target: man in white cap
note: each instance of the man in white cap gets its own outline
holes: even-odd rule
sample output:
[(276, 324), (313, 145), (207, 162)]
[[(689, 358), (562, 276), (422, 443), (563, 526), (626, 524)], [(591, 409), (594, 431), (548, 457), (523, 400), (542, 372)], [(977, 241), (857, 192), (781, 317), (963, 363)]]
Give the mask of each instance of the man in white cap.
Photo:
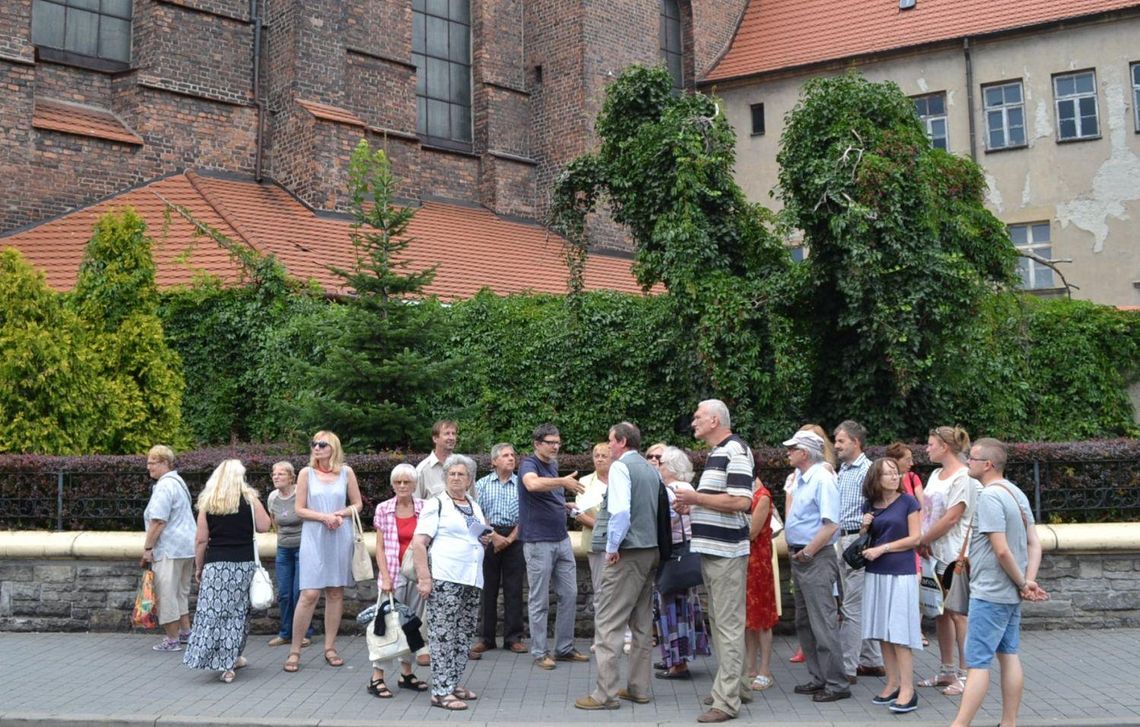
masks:
[(843, 655), (839, 640), (836, 604), (834, 594), (839, 575), (837, 562), (832, 547), (839, 536), (839, 495), (835, 476), (824, 464), (823, 439), (809, 431), (800, 431), (784, 443), (790, 463), (798, 472), (792, 491), (792, 507), (785, 524), (785, 532), (795, 590), (795, 625), (811, 679), (793, 690), (799, 694), (811, 694), (815, 702), (831, 702), (849, 698), (851, 694), (844, 670)]

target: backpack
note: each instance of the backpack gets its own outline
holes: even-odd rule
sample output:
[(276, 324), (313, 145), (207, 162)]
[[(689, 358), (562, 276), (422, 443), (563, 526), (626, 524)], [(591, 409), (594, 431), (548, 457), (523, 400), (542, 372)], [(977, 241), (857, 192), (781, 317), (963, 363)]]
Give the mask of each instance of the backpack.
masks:
[(661, 562), (665, 561), (671, 557), (673, 549), (672, 537), (671, 510), (667, 489), (663, 481), (659, 479), (659, 487), (657, 507), (656, 524), (657, 543)]

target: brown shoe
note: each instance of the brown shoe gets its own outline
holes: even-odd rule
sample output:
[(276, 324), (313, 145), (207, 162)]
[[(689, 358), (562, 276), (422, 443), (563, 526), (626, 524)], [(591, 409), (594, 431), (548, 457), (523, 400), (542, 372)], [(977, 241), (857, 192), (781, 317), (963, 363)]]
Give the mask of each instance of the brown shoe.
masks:
[(611, 700), (604, 703), (597, 702), (592, 696), (586, 696), (576, 700), (574, 706), (579, 709), (586, 710), (614, 710), (620, 708), (620, 703), (616, 700)]
[(558, 654), (554, 657), (556, 661), (576, 662), (589, 662), (589, 657), (579, 652), (576, 649), (572, 649), (564, 654)]
[(857, 676), (872, 677), (886, 677), (885, 667), (881, 666), (868, 666), (858, 665), (856, 673)]
[(470, 651), (476, 654), (481, 654), (491, 649), (496, 648), (492, 645), (490, 645), (483, 641), (480, 641), (471, 647)]
[(735, 716), (718, 709), (712, 708), (697, 717), (697, 723), (711, 723), (724, 722), (735, 718)]
[(548, 655), (534, 659), (534, 664), (536, 667), (544, 670), (552, 670), (556, 668), (556, 663)]
[(642, 695), (636, 695), (623, 688), (616, 694), (619, 698), (639, 704), (647, 704), (651, 701), (651, 697)]
[(480, 660), (482, 657), (482, 652), (473, 648), (469, 650), (468, 656), (469, 660)]
[(520, 642), (515, 642), (506, 646), (505, 648), (510, 651), (514, 653), (519, 654), (528, 653), (529, 650), (527, 646)]
[(857, 682), (857, 676), (853, 675), (846, 675), (846, 679), (849, 684), (854, 686)]

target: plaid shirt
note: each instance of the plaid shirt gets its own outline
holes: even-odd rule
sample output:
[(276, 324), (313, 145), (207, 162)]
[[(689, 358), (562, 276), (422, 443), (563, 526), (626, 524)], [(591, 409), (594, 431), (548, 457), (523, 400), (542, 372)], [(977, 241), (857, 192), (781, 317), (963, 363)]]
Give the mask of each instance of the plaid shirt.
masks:
[[(386, 563), (391, 577), (394, 584), (400, 570), (399, 544), (396, 517), (396, 498), (394, 497), (377, 504), (373, 524), (376, 531), (382, 534)], [(424, 505), (424, 500), (413, 497), (413, 507), (417, 520)], [(377, 583), (380, 584), (380, 574), (377, 574)]]
[(486, 517), (489, 524), (493, 527), (515, 527), (519, 522), (519, 480), (517, 474), (512, 473), (505, 482), (500, 481), (497, 473), (493, 471), (477, 481), (475, 485), (475, 498)]
[(859, 457), (852, 463), (842, 463), (837, 476), (840, 502), (840, 526), (844, 531), (860, 529), (862, 523), (864, 498), (862, 488), (865, 477), (871, 463), (865, 454), (861, 453)]

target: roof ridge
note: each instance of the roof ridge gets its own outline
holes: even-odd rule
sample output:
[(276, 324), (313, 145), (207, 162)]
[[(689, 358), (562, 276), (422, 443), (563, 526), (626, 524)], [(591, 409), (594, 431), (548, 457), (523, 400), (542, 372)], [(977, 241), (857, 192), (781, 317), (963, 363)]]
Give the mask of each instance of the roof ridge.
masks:
[(260, 247), (254, 243), (243, 227), (220, 199), (206, 190), (206, 185), (200, 182), (201, 176), (190, 170), (186, 170), (185, 176), (187, 180), (194, 189), (202, 198), (222, 219), (238, 236), (246, 246), (260, 253), (263, 252)]

